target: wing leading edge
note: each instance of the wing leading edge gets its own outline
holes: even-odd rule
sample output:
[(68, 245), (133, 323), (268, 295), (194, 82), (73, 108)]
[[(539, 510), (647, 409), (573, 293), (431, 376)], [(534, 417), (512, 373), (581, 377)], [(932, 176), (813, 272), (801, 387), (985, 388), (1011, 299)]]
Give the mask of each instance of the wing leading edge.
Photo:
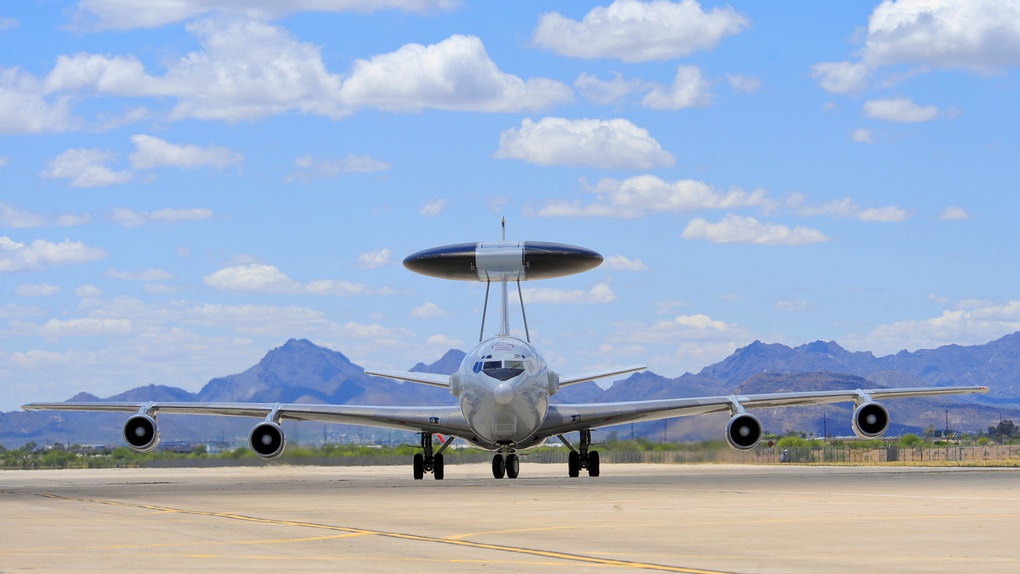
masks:
[(450, 376), (437, 374), (399, 371), (382, 371), (365, 370), (365, 374), (372, 376), (384, 377), (402, 381), (449, 389), (450, 387)]
[(140, 413), (154, 416), (160, 413), (221, 416), (262, 417), (276, 421), (289, 420), (362, 425), (401, 430), (424, 431), (461, 436), (471, 433), (458, 406), (422, 407), (399, 407), (310, 404), (254, 403), (149, 402), (56, 402), (26, 404), (22, 408), (28, 411), (54, 410), (59, 411)]
[(810, 405), (849, 402), (859, 403), (889, 399), (981, 393), (987, 393), (989, 388), (981, 386), (965, 387), (946, 387), (837, 390), (829, 391), (776, 393), (748, 395), (737, 395), (593, 404), (558, 404), (550, 405), (548, 414), (539, 432), (545, 435), (555, 435), (575, 431), (635, 422), (642, 422), (719, 412), (728, 412), (735, 414), (745, 409)]

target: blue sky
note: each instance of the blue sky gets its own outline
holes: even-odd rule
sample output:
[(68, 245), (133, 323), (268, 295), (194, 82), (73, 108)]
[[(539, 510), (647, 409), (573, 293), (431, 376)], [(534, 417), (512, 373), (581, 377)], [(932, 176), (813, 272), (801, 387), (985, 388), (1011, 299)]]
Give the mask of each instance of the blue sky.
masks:
[(211, 378), (241, 371), (292, 336), (342, 351), (364, 367), (402, 369), (476, 342), (485, 286), (417, 277), (399, 264), (411, 252), (443, 244), (498, 239), (504, 215), (509, 239), (563, 242), (596, 249), (606, 264), (587, 274), (523, 285), (532, 338), (560, 373), (638, 362), (667, 377), (701, 369), (756, 339), (793, 345), (824, 339), (881, 355), (952, 343), (980, 344), (1020, 329), (1016, 244), (1018, 240), (1020, 2), (997, 0), (905, 0), (876, 3), (555, 2), (529, 5), (433, 0), (197, 1), (80, 0), (0, 3), (0, 411), (31, 400), (58, 400), (86, 390), (103, 396), (150, 382), (197, 390)]

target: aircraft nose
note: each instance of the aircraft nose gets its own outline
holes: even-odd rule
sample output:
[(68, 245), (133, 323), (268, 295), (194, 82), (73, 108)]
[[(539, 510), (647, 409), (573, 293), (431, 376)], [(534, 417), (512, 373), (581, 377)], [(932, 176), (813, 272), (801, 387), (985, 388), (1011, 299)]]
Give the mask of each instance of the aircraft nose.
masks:
[(506, 382), (502, 382), (494, 388), (494, 393), (496, 402), (501, 405), (505, 405), (510, 403), (513, 399), (514, 393), (513, 386)]

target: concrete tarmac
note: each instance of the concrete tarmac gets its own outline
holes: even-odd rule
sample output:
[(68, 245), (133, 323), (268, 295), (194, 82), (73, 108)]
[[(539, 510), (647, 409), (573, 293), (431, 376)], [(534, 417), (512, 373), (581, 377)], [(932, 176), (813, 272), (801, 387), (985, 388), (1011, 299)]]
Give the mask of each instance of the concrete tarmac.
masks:
[(1020, 570), (1020, 547), (1014, 537), (1020, 521), (1020, 469), (604, 464), (601, 477), (567, 479), (565, 466), (521, 463), (521, 478), (494, 480), (487, 465), (448, 465), (445, 480), (412, 481), (410, 466), (365, 468), (268, 466), (252, 468), (0, 471), (0, 572), (126, 571), (347, 572), (573, 572), (577, 571), (744, 572), (1015, 572)]

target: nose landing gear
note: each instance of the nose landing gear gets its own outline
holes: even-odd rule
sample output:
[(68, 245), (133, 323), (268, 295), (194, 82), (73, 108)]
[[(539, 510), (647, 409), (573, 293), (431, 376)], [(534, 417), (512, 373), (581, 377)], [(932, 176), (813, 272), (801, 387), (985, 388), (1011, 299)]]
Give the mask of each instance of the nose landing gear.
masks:
[(520, 469), (520, 461), (518, 455), (511, 453), (500, 453), (493, 456), (492, 463), (492, 469), (493, 477), (497, 479), (501, 479), (505, 477), (512, 479), (518, 478)]

